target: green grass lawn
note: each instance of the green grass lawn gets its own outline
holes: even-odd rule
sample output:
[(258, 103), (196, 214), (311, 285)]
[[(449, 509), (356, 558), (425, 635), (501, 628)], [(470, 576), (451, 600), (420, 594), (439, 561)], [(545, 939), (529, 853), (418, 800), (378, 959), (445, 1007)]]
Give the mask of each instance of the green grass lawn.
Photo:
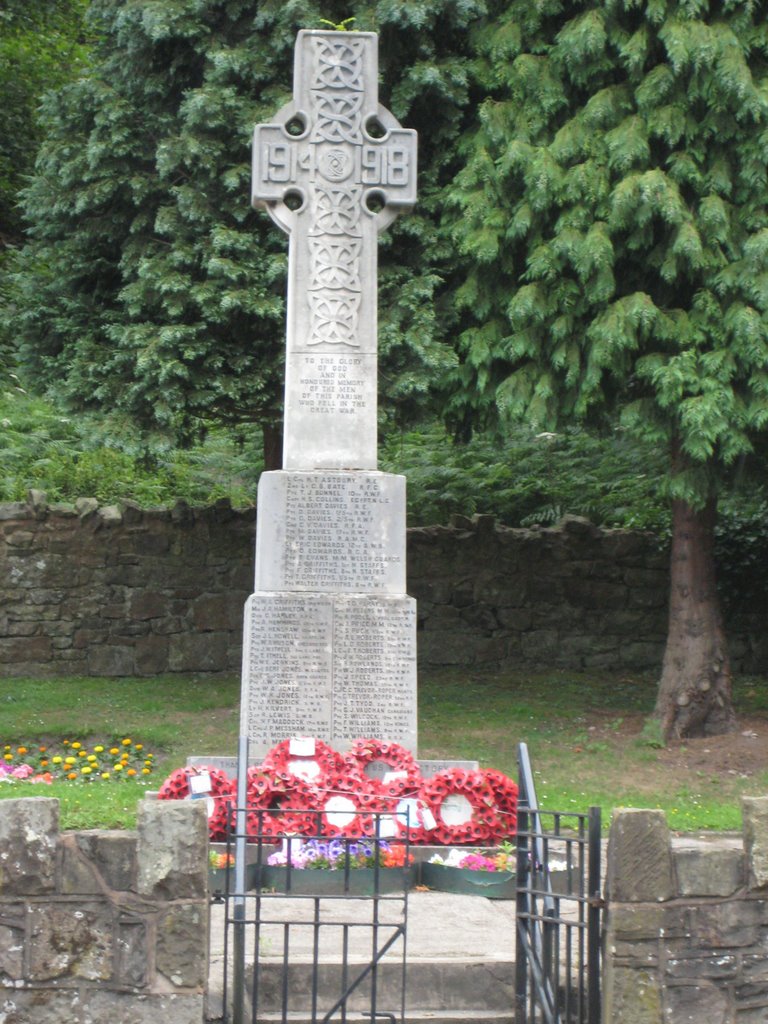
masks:
[[(768, 793), (768, 757), (761, 757), (768, 742), (768, 679), (742, 679), (735, 686), (741, 731), (734, 737), (692, 741), (662, 750), (646, 745), (640, 736), (644, 719), (654, 704), (655, 682), (649, 677), (608, 674), (444, 671), (427, 672), (419, 683), (419, 753), (421, 757), (474, 759), (516, 777), (517, 744), (525, 740), (530, 750), (540, 803), (549, 810), (583, 810), (594, 803), (602, 806), (606, 823), (616, 806), (662, 807), (676, 831), (740, 828), (740, 795)], [(129, 739), (154, 755), (153, 774), (132, 779), (60, 782), (44, 787), (24, 783), (0, 783), (0, 798), (39, 794), (60, 798), (63, 828), (133, 827), (136, 803), (146, 789), (157, 789), (167, 774), (193, 754), (235, 754), (239, 711), (239, 680), (233, 677), (166, 676), (148, 679), (102, 679), (86, 678), (6, 680), (0, 691), (0, 745), (58, 748), (64, 740), (81, 742), (87, 749)]]

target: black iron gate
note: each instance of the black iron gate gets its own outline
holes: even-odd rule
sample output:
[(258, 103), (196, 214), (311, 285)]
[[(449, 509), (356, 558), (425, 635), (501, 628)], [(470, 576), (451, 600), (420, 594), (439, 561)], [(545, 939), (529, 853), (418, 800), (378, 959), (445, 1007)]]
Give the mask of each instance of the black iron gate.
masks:
[(515, 957), (516, 983), (515, 1024), (600, 1024), (600, 914), (601, 808), (592, 806), (586, 814), (542, 810), (538, 805), (526, 743), (518, 745), (519, 787), (517, 858), (516, 952)]
[[(227, 1024), (257, 1024), (262, 1021), (307, 1024), (366, 1019), (404, 1024), (409, 855), (406, 844), (402, 869), (381, 867), (379, 855), (388, 845), (381, 835), (383, 815), (371, 814), (368, 839), (311, 839), (321, 834), (320, 819), (300, 837), (274, 838), (276, 820), (295, 813), (287, 808), (237, 813), (238, 828), (227, 843), (225, 858), (234, 864), (215, 900), (224, 906), (223, 1021)], [(296, 867), (308, 850), (334, 860), (337, 870), (302, 870)], [(351, 867), (357, 856), (371, 856), (371, 868)]]

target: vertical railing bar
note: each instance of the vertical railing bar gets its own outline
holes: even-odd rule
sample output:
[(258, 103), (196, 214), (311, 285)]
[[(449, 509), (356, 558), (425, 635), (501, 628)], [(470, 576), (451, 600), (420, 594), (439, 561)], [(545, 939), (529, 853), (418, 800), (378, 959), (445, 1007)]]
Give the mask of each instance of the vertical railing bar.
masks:
[(410, 845), (409, 812), (406, 808), (406, 829), (404, 846), (405, 850), (404, 859), (405, 881), (403, 893), (402, 912), (402, 947), (401, 970), (401, 991), (400, 1024), (405, 1024), (406, 1010), (407, 959), (407, 929), (409, 893), (408, 878), (410, 871)]
[[(342, 951), (342, 993), (346, 993), (348, 985), (348, 977), (349, 935), (349, 925), (345, 923), (343, 926)], [(347, 1001), (345, 998), (341, 1006), (341, 1020), (342, 1024), (346, 1024), (347, 1018)]]
[(569, 924), (565, 925), (565, 969), (563, 981), (564, 996), (563, 1017), (566, 1022), (570, 1021), (571, 1008), (573, 1000), (573, 995), (572, 991), (573, 985), (573, 930)]
[(245, 990), (245, 870), (246, 848), (246, 800), (249, 739), (247, 735), (240, 735), (238, 743), (237, 795), (235, 841), (235, 892), (233, 906), (233, 1024), (245, 1024), (244, 994)]
[(290, 962), (289, 958), (290, 936), (290, 923), (286, 921), (283, 925), (283, 955), (281, 985), (281, 1018), (282, 1024), (287, 1024), (289, 984), (289, 970)]
[(312, 1024), (315, 1024), (317, 1017), (318, 981), (319, 950), (320, 930), (320, 907), (321, 899), (317, 896), (313, 898), (314, 909), (313, 922), (313, 952), (312, 985), (311, 1002)]
[(589, 810), (588, 890), (590, 899), (588, 913), (588, 947), (587, 951), (588, 967), (588, 1000), (589, 1024), (599, 1024), (601, 1011), (600, 980), (600, 891), (601, 859), (601, 812), (599, 807), (593, 805)]
[(529, 969), (521, 932), (530, 928), (530, 921), (522, 916), (531, 909), (530, 882), (531, 877), (530, 848), (528, 830), (529, 826), (528, 821), (526, 780), (521, 770), (520, 777), (518, 814), (518, 833), (516, 867), (517, 871), (516, 902), (515, 985), (515, 1024), (526, 1024), (526, 997), (528, 989)]

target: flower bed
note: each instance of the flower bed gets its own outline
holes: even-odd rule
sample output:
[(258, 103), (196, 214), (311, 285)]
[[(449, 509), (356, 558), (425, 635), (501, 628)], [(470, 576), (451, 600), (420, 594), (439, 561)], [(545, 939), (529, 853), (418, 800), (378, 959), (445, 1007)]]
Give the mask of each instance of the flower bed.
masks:
[(515, 851), (511, 846), (506, 845), (494, 853), (453, 849), (445, 855), (437, 854), (421, 865), (421, 882), (429, 888), (444, 892), (472, 895), (480, 895), (493, 899), (514, 899), (516, 894)]
[(12, 783), (16, 782), (49, 783), (61, 781), (85, 784), (122, 780), (135, 777), (142, 779), (151, 775), (154, 769), (154, 754), (145, 751), (142, 743), (136, 743), (129, 736), (96, 743), (89, 746), (78, 740), (65, 739), (58, 744), (36, 745), (4, 745), (0, 759), (0, 782)]
[(383, 840), (363, 840), (355, 842), (341, 839), (326, 841), (315, 839), (304, 842), (299, 839), (289, 839), (283, 842), (283, 848), (271, 855), (259, 875), (259, 887), (287, 893), (310, 895), (366, 895), (402, 891), (416, 884), (419, 870), (413, 863), (413, 856), (406, 853), (404, 846), (390, 844)]

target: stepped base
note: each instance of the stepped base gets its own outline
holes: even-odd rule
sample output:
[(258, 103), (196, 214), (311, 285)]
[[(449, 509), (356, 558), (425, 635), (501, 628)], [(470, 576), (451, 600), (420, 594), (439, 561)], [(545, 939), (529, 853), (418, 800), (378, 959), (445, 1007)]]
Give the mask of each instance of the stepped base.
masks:
[[(413, 892), (408, 897), (406, 1008), (407, 1024), (462, 1024), (466, 1021), (512, 1022), (514, 1006), (515, 901), (493, 901), (476, 897), (430, 892)], [(312, 934), (308, 928), (305, 939), (299, 938), (295, 950), (292, 938), (288, 981), (290, 1014), (287, 1019), (294, 1024), (309, 1022), (307, 995), (311, 990)], [(274, 1001), (282, 976), (282, 938), (277, 925), (273, 936), (267, 936), (262, 945), (259, 1021), (268, 1022), (281, 1019)], [(398, 941), (379, 967), (380, 977), (377, 988), (377, 1010), (399, 1013), (402, 946)], [(212, 910), (211, 967), (208, 1020), (221, 1019), (223, 931), (223, 908), (214, 906)], [(338, 996), (340, 972), (339, 957), (330, 950), (321, 957), (318, 1004), (326, 1013)], [(364, 929), (350, 955), (349, 975), (365, 966), (372, 942), (370, 929)], [(365, 911), (365, 901), (348, 900), (335, 905), (345, 921), (352, 912), (370, 921), (370, 905)], [(398, 920), (399, 901), (379, 905), (385, 919)], [(351, 1020), (362, 1020), (361, 1012), (370, 1009), (369, 1003), (355, 1002), (350, 1007)], [(253, 933), (249, 930), (246, 941), (249, 962), (253, 963)], [(379, 942), (390, 936), (385, 924)], [(306, 912), (295, 899), (297, 916)], [(291, 905), (288, 900), (280, 900), (280, 907)]]

